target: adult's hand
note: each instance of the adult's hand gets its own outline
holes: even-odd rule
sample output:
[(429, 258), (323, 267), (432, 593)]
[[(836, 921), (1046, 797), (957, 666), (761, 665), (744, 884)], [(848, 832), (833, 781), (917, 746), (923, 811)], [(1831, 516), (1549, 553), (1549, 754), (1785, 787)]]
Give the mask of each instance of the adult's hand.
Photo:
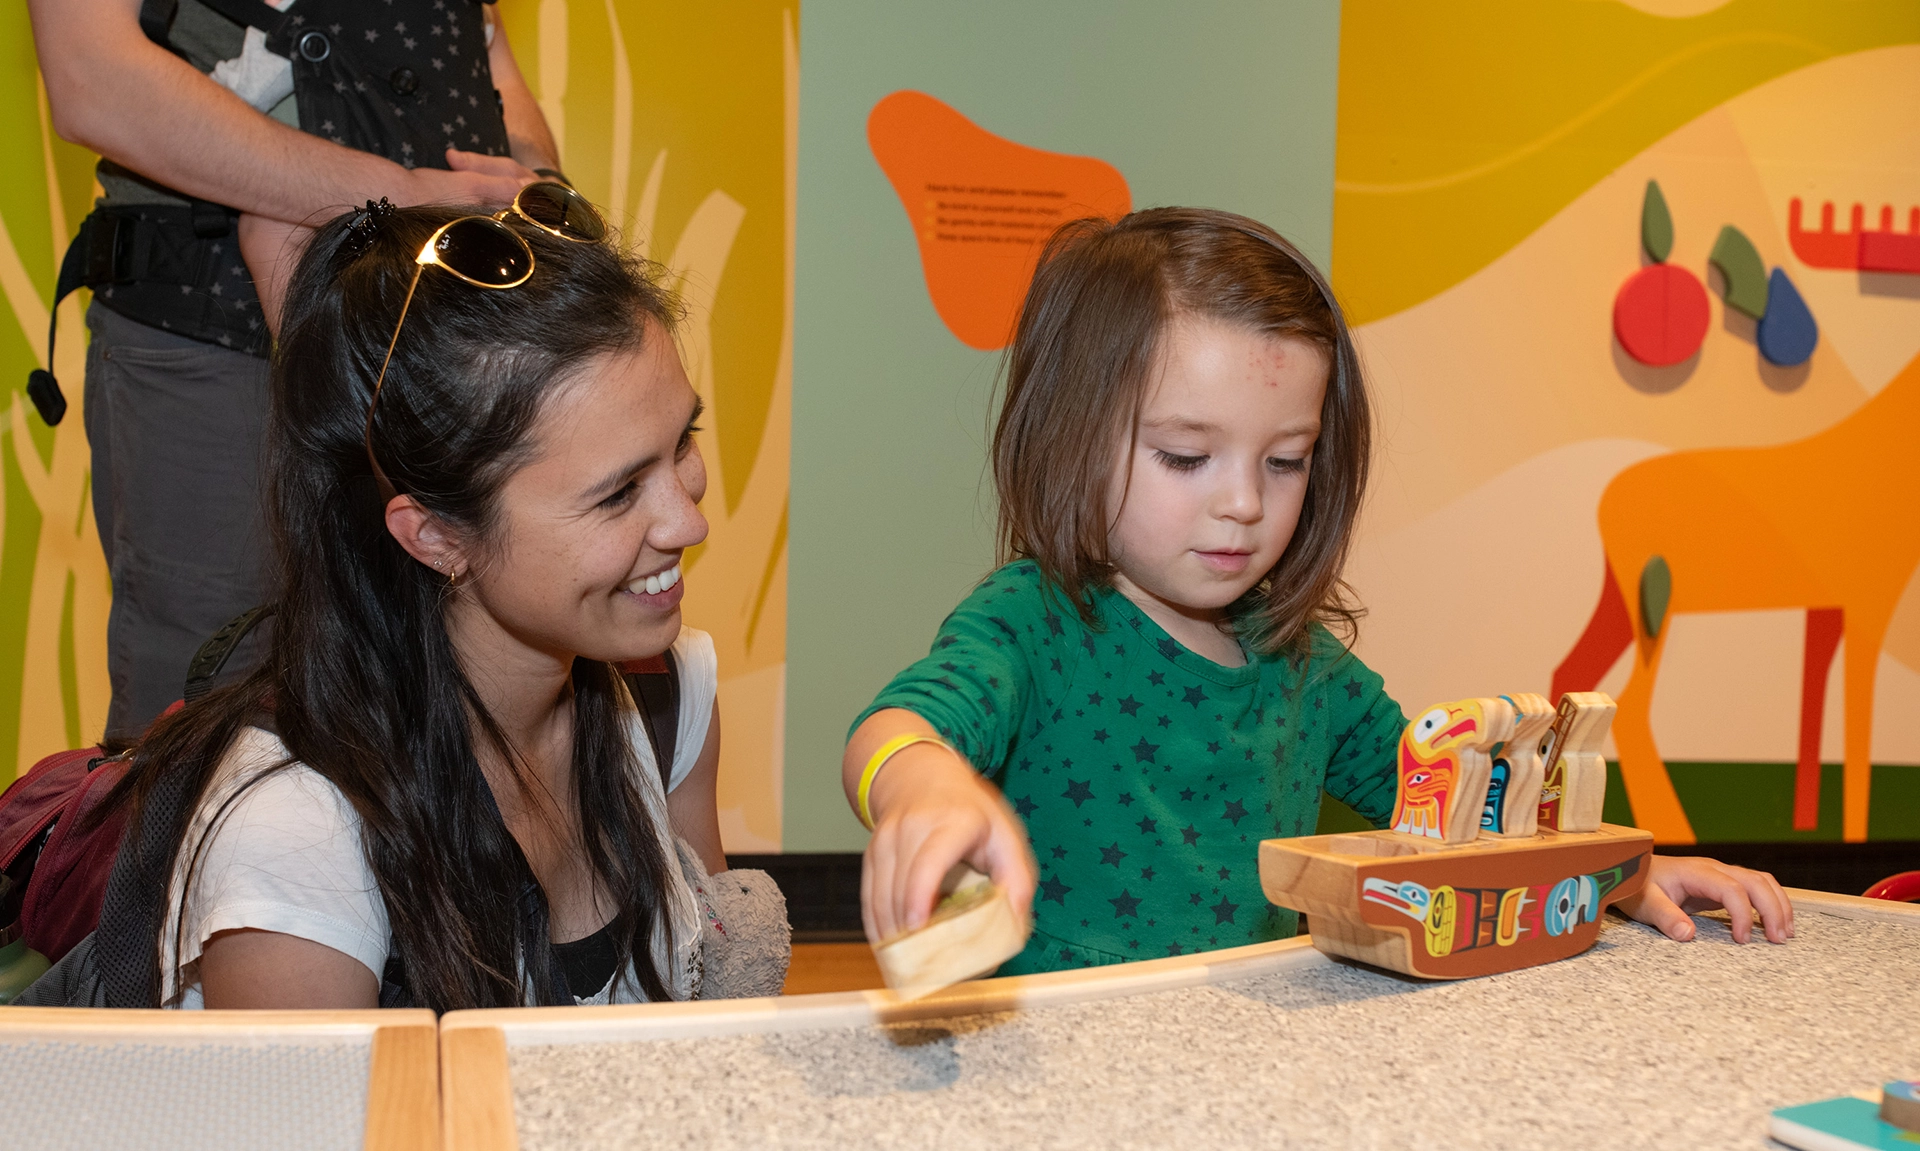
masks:
[[(512, 159), (448, 149), (446, 157), (451, 169), (414, 169), (397, 191), (403, 206), (426, 203), (456, 204), (496, 211), (510, 203), (521, 188), (541, 177)], [(252, 275), (270, 331), (277, 338), (287, 282), (315, 229), (248, 212), (240, 217), (238, 237), (243, 260)]]
[(472, 205), (498, 209), (509, 205), (522, 187), (542, 178), (511, 157), (499, 157), (449, 148), (445, 154), (449, 170), (422, 168), (412, 169), (405, 201), (395, 201), (403, 206), (426, 203)]

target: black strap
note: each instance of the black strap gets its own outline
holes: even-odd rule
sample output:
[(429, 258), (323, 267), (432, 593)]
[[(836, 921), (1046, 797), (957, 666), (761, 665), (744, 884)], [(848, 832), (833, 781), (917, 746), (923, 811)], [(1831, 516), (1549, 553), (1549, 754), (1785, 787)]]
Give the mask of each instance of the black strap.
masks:
[(664, 793), (671, 790), (672, 765), (677, 748), (677, 735), (679, 711), (679, 671), (673, 651), (669, 649), (661, 655), (666, 669), (662, 672), (627, 672), (625, 677), (641, 713), (643, 723), (654, 751)]
[(31, 370), (26, 393), (47, 425), (56, 426), (65, 416), (69, 404), (53, 372), (59, 306), (65, 298), (80, 289), (145, 282), (206, 287), (205, 277), (231, 261), (222, 261), (210, 271), (201, 242), (225, 237), (233, 231), (237, 212), (210, 201), (189, 198), (185, 205), (144, 205), (131, 209), (98, 208), (85, 219), (64, 254), (49, 315), (47, 368)]
[(190, 662), (183, 692), (184, 701), (191, 703), (212, 691), (213, 682), (237, 646), (259, 622), (275, 613), (276, 606), (269, 604), (254, 607), (231, 620), (205, 642)]
[(62, 301), (86, 283), (95, 216), (90, 215), (82, 222), (79, 232), (64, 254), (49, 315), (48, 355), (46, 369), (35, 369), (30, 372), (27, 390), (28, 397), (46, 424), (52, 426), (58, 425), (66, 413), (68, 404), (52, 371), (53, 366), (58, 309)]

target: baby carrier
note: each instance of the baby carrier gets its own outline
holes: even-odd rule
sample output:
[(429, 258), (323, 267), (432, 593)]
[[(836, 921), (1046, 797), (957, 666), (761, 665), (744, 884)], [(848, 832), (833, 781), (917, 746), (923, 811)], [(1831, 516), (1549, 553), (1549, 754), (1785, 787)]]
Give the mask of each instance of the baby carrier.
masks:
[[(295, 0), (283, 12), (259, 0), (143, 0), (138, 21), (149, 38), (220, 80), (267, 114), (301, 130), (408, 167), (444, 167), (447, 147), (493, 155), (507, 155), (508, 142), (499, 94), (492, 84), (483, 15), (476, 0)], [(184, 195), (103, 159), (99, 173), (106, 196), (87, 217), (61, 263), (53, 308), (75, 289), (89, 287), (103, 305), (144, 325), (263, 357), (270, 341), (254, 285), (239, 254), (234, 208)], [(49, 426), (63, 419), (68, 403), (52, 373), (54, 332), (50, 321), (47, 369), (30, 372), (28, 395)]]

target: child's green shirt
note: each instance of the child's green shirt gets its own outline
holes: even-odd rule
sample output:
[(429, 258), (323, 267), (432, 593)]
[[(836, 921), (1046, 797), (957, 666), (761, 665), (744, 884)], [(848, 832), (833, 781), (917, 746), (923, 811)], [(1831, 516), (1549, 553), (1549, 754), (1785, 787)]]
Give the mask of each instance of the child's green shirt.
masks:
[(855, 724), (882, 708), (905, 708), (923, 717), (999, 787), (1026, 822), (1040, 870), (1034, 934), (1024, 952), (1000, 969), (1009, 974), (1128, 961), (1289, 937), (1296, 931), (1296, 915), (1266, 902), (1258, 879), (1257, 848), (1260, 839), (1313, 834), (1323, 788), (1384, 827), (1395, 797), (1394, 755), (1405, 718), (1376, 675), (1315, 624), (1311, 657), (1251, 655), (1245, 667), (1226, 668), (1183, 647), (1121, 594), (1107, 588), (1092, 592), (1097, 624), (1092, 629), (1029, 560), (995, 570), (945, 621), (928, 656), (896, 676)]

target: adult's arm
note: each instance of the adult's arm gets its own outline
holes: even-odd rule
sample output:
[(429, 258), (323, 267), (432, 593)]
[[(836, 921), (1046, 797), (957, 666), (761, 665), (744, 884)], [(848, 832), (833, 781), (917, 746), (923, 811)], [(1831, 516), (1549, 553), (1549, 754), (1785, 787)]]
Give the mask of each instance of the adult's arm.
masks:
[(34, 38), (56, 132), (136, 172), (186, 194), (287, 223), (308, 223), (364, 200), (384, 196), (400, 206), (427, 202), (506, 203), (533, 175), (515, 159), (458, 153), (460, 170), (407, 169), (379, 157), (345, 148), (267, 117), (175, 55), (146, 38), (138, 23), (140, 0), (28, 0)]
[(693, 848), (710, 874), (727, 870), (717, 815), (717, 779), (720, 749), (720, 726), (719, 709), (715, 706), (701, 752), (693, 768), (667, 798), (669, 823), (673, 831)]
[(526, 82), (508, 43), (504, 24), (498, 19), (496, 5), (488, 4), (483, 9), (492, 32), (489, 47), (489, 67), (494, 85), (501, 95), (504, 119), (512, 158), (529, 169), (560, 169), (559, 150), (541, 110)]
[(369, 1009), (379, 1007), (379, 978), (358, 959), (323, 944), (285, 933), (248, 929), (218, 932), (206, 943), (199, 961), (204, 1008), (211, 1009)]

